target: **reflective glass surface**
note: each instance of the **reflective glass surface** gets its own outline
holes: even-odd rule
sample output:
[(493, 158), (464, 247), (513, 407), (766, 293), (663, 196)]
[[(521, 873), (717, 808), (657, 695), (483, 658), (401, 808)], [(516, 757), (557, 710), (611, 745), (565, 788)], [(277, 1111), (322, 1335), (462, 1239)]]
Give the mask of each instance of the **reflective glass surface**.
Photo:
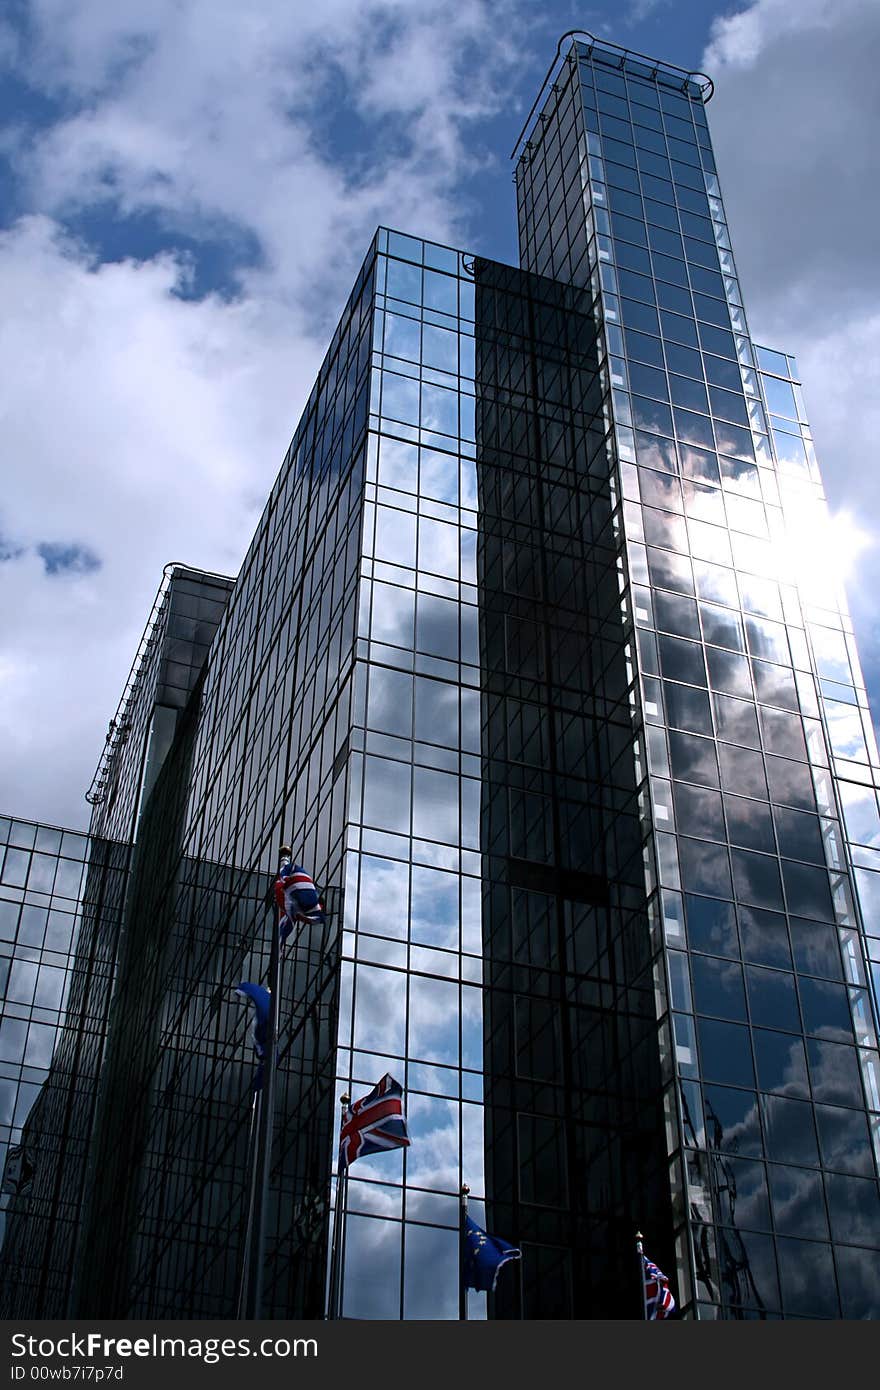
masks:
[[(819, 558), (828, 548), (824, 500), (793, 358), (751, 343), (698, 85), (683, 81), (673, 93), (661, 64), (651, 71), (594, 43), (576, 42), (517, 171), (522, 264), (590, 288), (601, 308), (600, 344), (607, 360), (631, 592), (622, 582), (622, 605), (633, 621), (647, 744), (646, 857), (666, 940), (655, 956), (659, 1026), (671, 1026), (668, 1112), (677, 1118), (684, 1144), (694, 1146), (698, 1087), (753, 1116), (749, 1150), (774, 1160), (769, 1187), (748, 1178), (749, 1191), (771, 1194), (729, 1210), (734, 1175), (692, 1155), (674, 1172), (684, 1214), (678, 1232), (678, 1289), (697, 1316), (840, 1316), (845, 1307), (880, 1308), (866, 1286), (852, 1231), (827, 1216), (837, 1164), (859, 1162), (875, 1176), (880, 1112), (876, 1008), (880, 863), (854, 845), (880, 845), (876, 793), (878, 762), (844, 594)], [(568, 84), (580, 117), (577, 143), (565, 145)], [(581, 176), (590, 191), (586, 212), (573, 211), (568, 190)], [(862, 1243), (876, 1260), (880, 1230), (861, 1225)], [(849, 1128), (865, 1146), (861, 1160), (846, 1156)], [(702, 1142), (719, 1142), (724, 1122), (713, 1118)], [(732, 1234), (746, 1212), (759, 1235)], [(840, 1124), (842, 1145), (831, 1162), (832, 1131)], [(843, 1298), (843, 1269), (852, 1269), (853, 1293)], [(817, 1148), (819, 1115), (829, 1138)]]

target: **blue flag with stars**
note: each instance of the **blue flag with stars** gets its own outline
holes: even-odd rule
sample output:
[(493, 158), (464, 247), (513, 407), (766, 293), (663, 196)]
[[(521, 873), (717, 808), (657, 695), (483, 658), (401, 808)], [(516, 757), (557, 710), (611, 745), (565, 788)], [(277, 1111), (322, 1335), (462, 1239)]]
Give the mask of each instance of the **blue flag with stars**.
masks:
[(483, 1291), (494, 1291), (499, 1271), (503, 1265), (512, 1260), (521, 1259), (521, 1250), (500, 1239), (486, 1233), (467, 1215), (463, 1233), (463, 1287)]
[(252, 1041), (259, 1064), (253, 1078), (252, 1087), (255, 1092), (262, 1090), (270, 1005), (270, 991), (263, 986), (250, 982), (243, 981), (235, 988), (235, 994), (245, 1000), (249, 1000), (253, 1005), (253, 1016)]

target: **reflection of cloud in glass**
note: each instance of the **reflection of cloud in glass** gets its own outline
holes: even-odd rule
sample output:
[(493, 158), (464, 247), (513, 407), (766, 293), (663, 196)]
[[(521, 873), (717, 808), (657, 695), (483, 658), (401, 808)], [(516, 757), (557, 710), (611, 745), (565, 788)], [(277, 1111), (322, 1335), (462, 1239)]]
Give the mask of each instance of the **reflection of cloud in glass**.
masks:
[(410, 799), (410, 766), (386, 759), (369, 756), (365, 758), (364, 805), (364, 823), (381, 828), (399, 831), (406, 833), (409, 829)]
[(369, 670), (368, 727), (405, 738), (410, 737), (412, 729), (412, 705), (413, 677), (407, 673), (371, 663)]
[(431, 449), (423, 448), (421, 452), (420, 467), (420, 490), (423, 496), (454, 503), (458, 502), (459, 460), (457, 455)]
[(0, 1019), (0, 1060), (17, 1064), (21, 1062), (24, 1050), (27, 1028), (26, 1021), (10, 1018)]
[(388, 354), (417, 363), (420, 355), (420, 321), (401, 314), (386, 313), (385, 317), (384, 332), (384, 352)]
[(478, 1071), (483, 1066), (483, 996), (481, 988), (471, 985), (462, 985), (461, 997), (462, 1066)]
[(32, 1022), (29, 1029), (27, 1045), (24, 1059), (27, 1066), (42, 1068), (48, 1068), (51, 1063), (56, 1031), (55, 1027)]
[(398, 1319), (400, 1315), (400, 1272), (402, 1224), (392, 1221), (354, 1215), (347, 1217), (342, 1311), (344, 1317), (364, 1319)]
[(413, 806), (413, 833), (418, 836), (442, 841), (449, 844), (457, 844), (459, 840), (459, 779), (456, 775), (417, 766), (414, 771)]
[(484, 1157), (485, 1150), (484, 1133), (484, 1112), (481, 1104), (463, 1103), (461, 1109), (462, 1145), (462, 1171), (463, 1179), (470, 1187), (473, 1195), (483, 1194), (485, 1190)]
[(387, 420), (394, 420), (415, 425), (419, 424), (419, 380), (387, 370), (382, 371), (382, 415)]
[(27, 1005), (32, 1004), (37, 978), (37, 966), (35, 962), (20, 960), (13, 960), (6, 989), (6, 1001)]
[(376, 508), (375, 558), (411, 568), (415, 568), (416, 540), (416, 519), (412, 514), (393, 508), (381, 506)]
[(880, 1204), (876, 1182), (835, 1174), (828, 1174), (826, 1180), (833, 1240), (868, 1246), (875, 1246), (880, 1223)]
[(459, 1222), (460, 1203), (458, 1193), (449, 1192), (443, 1193), (431, 1192), (409, 1185), (406, 1195), (406, 1214), (408, 1220), (440, 1225), (457, 1230)]
[(411, 1061), (408, 1065), (409, 1084), (413, 1091), (421, 1091), (457, 1100), (459, 1093), (459, 1072), (457, 1068)]
[(855, 1049), (842, 1044), (809, 1039), (807, 1043), (814, 1099), (826, 1102), (862, 1106), (862, 1094)]
[(830, 1246), (809, 1241), (780, 1238), (777, 1242), (780, 1279), (787, 1314), (837, 1313), (836, 1281)]
[(416, 738), (423, 741), (441, 744), (446, 747), (453, 748), (459, 743), (459, 689), (456, 685), (424, 677), (415, 677), (415, 726)]
[(858, 845), (868, 845), (875, 849), (880, 848), (880, 815), (877, 815), (877, 800), (872, 787), (860, 787), (855, 783), (840, 783), (840, 792), (844, 808), (844, 819), (847, 823), (847, 836)]
[(462, 915), (461, 927), (462, 937), (462, 950), (478, 954), (482, 952), (483, 941), (482, 932), (482, 883), (477, 877), (463, 876), (461, 880), (461, 893)]
[[(372, 1167), (363, 1159), (356, 1168), (353, 1164), (347, 1187), (347, 1211), (372, 1214), (389, 1219), (400, 1219), (402, 1215), (402, 1188), (364, 1178), (363, 1170), (369, 1169), (369, 1177), (372, 1177)], [(353, 1175), (359, 1173), (358, 1179)]]
[(395, 938), (404, 938), (407, 933), (408, 911), (408, 869), (407, 864), (364, 855), (361, 862), (360, 885), (357, 926), (362, 930)]
[(413, 1092), (407, 1098), (408, 1127), (412, 1142), (407, 1154), (407, 1184), (457, 1194), (461, 1183), (459, 1164), (459, 1104), (455, 1101)]
[(457, 1232), (407, 1223), (405, 1241), (404, 1314), (406, 1319), (457, 1319), (459, 1308), (459, 1261)]
[[(356, 972), (355, 993), (354, 1047), (396, 1056), (402, 1056), (404, 1051), (406, 998), (403, 975), (372, 966), (359, 965)], [(380, 1078), (376, 1076), (371, 1085)]]
[(459, 605), (453, 601), (433, 595), (419, 593), (418, 601), (417, 647), (421, 651), (455, 661), (459, 654)]
[(15, 1106), (16, 1092), (16, 1083), (12, 1080), (0, 1079), (0, 1124), (11, 1125)]
[(818, 1172), (797, 1168), (774, 1165), (770, 1168), (774, 1223), (777, 1232), (783, 1235), (812, 1236), (822, 1239), (828, 1239), (828, 1232), (820, 1177)]
[(409, 1053), (414, 1057), (428, 1061), (456, 1063), (459, 1055), (459, 985), (446, 980), (427, 977), (412, 976), (410, 982)]
[(417, 488), (418, 453), (417, 446), (382, 435), (380, 439), (379, 449), (378, 480), (382, 485), (415, 493)]
[(458, 334), (447, 329), (425, 323), (423, 327), (423, 361), (425, 365), (454, 374), (458, 373)]
[(825, 710), (833, 752), (838, 757), (867, 761), (867, 754), (859, 710), (847, 704), (830, 700), (825, 700)]
[(371, 637), (375, 641), (411, 648), (413, 641), (415, 596), (413, 591), (374, 581), (372, 591)]
[(420, 517), (418, 528), (418, 568), (451, 579), (458, 579), (460, 541), (457, 527), (432, 518)]
[(431, 431), (451, 436), (458, 436), (459, 410), (459, 401), (458, 392), (428, 383), (423, 383), (421, 402), (421, 425)]

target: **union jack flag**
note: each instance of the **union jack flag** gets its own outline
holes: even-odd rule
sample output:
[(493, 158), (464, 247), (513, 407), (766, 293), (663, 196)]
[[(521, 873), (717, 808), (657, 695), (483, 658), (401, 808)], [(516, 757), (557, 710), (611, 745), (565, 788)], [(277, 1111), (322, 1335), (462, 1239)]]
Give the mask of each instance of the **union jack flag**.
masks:
[(324, 910), (312, 878), (302, 867), (287, 861), (281, 865), (275, 884), (275, 897), (279, 912), (279, 935), (282, 943), (286, 941), (297, 922), (323, 923), (325, 919)]
[(339, 1156), (339, 1170), (346, 1168), (356, 1159), (371, 1154), (408, 1146), (410, 1142), (402, 1101), (403, 1087), (387, 1073), (368, 1094), (343, 1111)]
[(643, 1255), (646, 1317), (649, 1321), (669, 1318), (675, 1310), (676, 1304), (669, 1287), (669, 1280), (652, 1261)]

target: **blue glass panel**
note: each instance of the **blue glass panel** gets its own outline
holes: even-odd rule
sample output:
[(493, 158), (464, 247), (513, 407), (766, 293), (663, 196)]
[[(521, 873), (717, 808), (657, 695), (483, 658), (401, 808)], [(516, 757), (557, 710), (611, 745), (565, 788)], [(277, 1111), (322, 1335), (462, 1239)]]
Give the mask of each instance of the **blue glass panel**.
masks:
[(754, 1024), (800, 1032), (801, 1024), (793, 974), (785, 971), (773, 970), (750, 965), (746, 970), (746, 978), (751, 1019)]
[(763, 1152), (763, 1146), (757, 1099), (755, 1092), (714, 1085), (707, 1085), (703, 1087), (707, 1144), (711, 1147), (748, 1156), (760, 1157)]
[(669, 311), (661, 311), (660, 319), (653, 331), (660, 333), (660, 325), (661, 323), (664, 336), (676, 342), (695, 347), (699, 345), (696, 323), (691, 319)]
[(775, 1228), (780, 1235), (828, 1239), (828, 1230), (821, 1177), (818, 1172), (801, 1168), (787, 1167), (771, 1164), (769, 1170)]
[(846, 986), (827, 981), (803, 977), (799, 981), (799, 985), (805, 1032), (819, 1037), (841, 1042), (851, 1042), (853, 1038), (852, 1022)]
[(747, 904), (780, 911), (783, 905), (779, 866), (775, 858), (744, 850), (734, 849), (731, 854), (735, 887), (738, 900)]
[(730, 903), (686, 894), (685, 901), (688, 941), (692, 950), (733, 957), (739, 955), (734, 910)]
[(744, 959), (764, 966), (775, 966), (791, 970), (792, 960), (785, 917), (780, 914), (755, 908), (739, 907), (737, 913), (739, 920)]
[[(659, 398), (665, 401), (669, 399), (669, 392), (665, 371), (636, 363), (630, 363), (629, 369), (631, 390), (637, 393)], [(659, 340), (646, 340), (657, 342), (659, 348)]]
[(809, 1241), (802, 1241), (780, 1238), (777, 1242), (777, 1249), (784, 1310), (788, 1316), (838, 1318), (839, 1312), (835, 1274), (830, 1245)]
[(756, 350), (760, 367), (768, 371), (784, 376), (788, 375), (787, 361), (783, 354), (758, 346)]
[(788, 907), (790, 912), (803, 917), (824, 921), (832, 921), (834, 915), (828, 876), (825, 870), (785, 860), (783, 864), (783, 874)]
[(701, 1017), (697, 1022), (701, 1061), (701, 1073), (709, 1081), (742, 1086), (754, 1089), (755, 1083), (748, 1028), (734, 1023), (721, 1022)]
[(823, 1163), (828, 1168), (835, 1169), (858, 1176), (873, 1177), (873, 1164), (866, 1117), (862, 1111), (826, 1105), (816, 1105), (815, 1112)]
[(835, 1249), (835, 1255), (842, 1306), (842, 1315), (844, 1319), (880, 1320), (880, 1251), (838, 1246)]
[(806, 1102), (781, 1096), (763, 1096), (762, 1105), (767, 1156), (777, 1162), (818, 1166), (818, 1151), (813, 1120), (812, 1106)]
[(810, 1094), (803, 1037), (756, 1027), (753, 1031), (753, 1036), (759, 1088), (766, 1092), (776, 1092), (782, 1095), (807, 1100)]
[(795, 967), (800, 972), (810, 975), (820, 976), (834, 980), (843, 980), (843, 975), (837, 929), (829, 924), (791, 918), (791, 933)]
[[(683, 888), (688, 892), (714, 895), (721, 898), (732, 897), (729, 865), (726, 846), (679, 836), (679, 856)], [(724, 1017), (745, 1019), (744, 1001), (741, 1011), (732, 1004), (725, 1008), (710, 1008), (707, 1002), (701, 1003), (697, 1002), (696, 1007), (701, 1011), (719, 1014)], [(737, 970), (741, 989), (741, 971)], [(693, 983), (696, 991), (696, 973)]]
[[(709, 956), (695, 955), (691, 962), (692, 985), (696, 1012), (736, 1021), (746, 1021), (747, 1016), (741, 965), (731, 960), (719, 960)], [(705, 849), (717, 853), (721, 847), (706, 845)], [(680, 847), (689, 843), (695, 845), (700, 842), (679, 841)], [(726, 854), (724, 854), (724, 869), (729, 873), (726, 867)]]
[[(708, 403), (706, 390), (701, 381), (696, 381), (686, 377), (681, 377), (673, 375), (670, 380), (671, 397), (674, 404), (690, 410), (708, 412)], [(713, 447), (714, 442), (711, 438), (711, 430), (709, 430), (709, 439), (689, 441), (697, 443), (707, 442), (709, 447)]]
[(814, 1098), (819, 1101), (835, 1104), (863, 1107), (864, 1101), (855, 1048), (810, 1037), (807, 1041), (807, 1047)]

